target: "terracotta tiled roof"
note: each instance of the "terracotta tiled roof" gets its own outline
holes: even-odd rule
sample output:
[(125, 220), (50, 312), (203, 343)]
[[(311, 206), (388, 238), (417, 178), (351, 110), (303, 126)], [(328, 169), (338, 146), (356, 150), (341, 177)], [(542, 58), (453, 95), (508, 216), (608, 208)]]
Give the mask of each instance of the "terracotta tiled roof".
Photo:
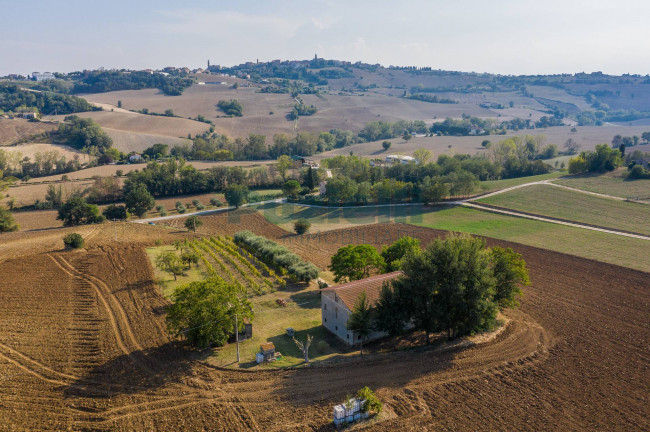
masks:
[(378, 299), (381, 288), (385, 282), (389, 281), (401, 275), (401, 271), (394, 272), (378, 275), (367, 278), (338, 285), (323, 289), (322, 293), (332, 293), (350, 310), (352, 310), (360, 294), (365, 291), (368, 302), (374, 306)]
[(266, 352), (268, 351), (275, 350), (275, 347), (273, 343), (271, 342), (265, 342), (260, 345), (261, 349), (262, 352)]

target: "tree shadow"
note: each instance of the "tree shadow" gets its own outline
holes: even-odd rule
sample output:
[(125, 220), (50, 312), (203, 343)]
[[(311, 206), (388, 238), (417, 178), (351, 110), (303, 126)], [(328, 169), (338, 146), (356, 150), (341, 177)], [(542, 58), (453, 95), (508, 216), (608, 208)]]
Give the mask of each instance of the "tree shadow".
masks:
[(132, 394), (144, 392), (162, 387), (170, 383), (184, 382), (184, 378), (191, 376), (193, 368), (197, 361), (205, 358), (209, 352), (200, 352), (192, 349), (182, 342), (175, 341), (144, 351), (137, 351), (115, 357), (108, 361), (92, 368), (83, 376), (72, 382), (64, 388), (64, 398), (84, 398), (88, 397), (99, 398), (109, 398), (122, 394)]
[(299, 307), (305, 309), (313, 309), (320, 308), (320, 303), (321, 295), (320, 291), (307, 291), (305, 292), (301, 292), (290, 295), (290, 299)]

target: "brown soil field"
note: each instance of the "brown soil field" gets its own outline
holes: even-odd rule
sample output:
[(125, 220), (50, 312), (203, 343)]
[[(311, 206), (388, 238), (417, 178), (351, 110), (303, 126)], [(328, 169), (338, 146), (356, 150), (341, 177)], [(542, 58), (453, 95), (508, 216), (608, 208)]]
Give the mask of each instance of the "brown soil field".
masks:
[(81, 152), (71, 147), (61, 145), (42, 143), (31, 143), (29, 144), (23, 144), (3, 147), (2, 150), (9, 152), (17, 152), (21, 153), (22, 157), (29, 157), (33, 160), (35, 154), (40, 152), (55, 151), (61, 156), (65, 156), (67, 160), (71, 160), (76, 155), (78, 156), (81, 163), (87, 163), (89, 160), (89, 154)]
[(57, 129), (58, 125), (53, 123), (45, 122), (30, 122), (25, 119), (10, 119), (0, 118), (0, 146), (11, 144), (20, 139), (21, 138)]
[[(319, 110), (315, 115), (300, 118), (297, 129), (294, 129), (294, 122), (285, 118), (296, 102), (287, 94), (258, 93), (259, 87), (240, 87), (235, 90), (229, 85), (194, 85), (184, 91), (181, 96), (169, 97), (163, 95), (156, 89), (124, 91), (84, 95), (86, 99), (92, 102), (115, 104), (119, 99), (126, 109), (140, 109), (145, 107), (156, 112), (163, 112), (170, 108), (178, 115), (185, 117), (196, 117), (199, 113), (214, 122), (216, 132), (235, 137), (244, 137), (251, 133), (270, 135), (277, 133), (292, 134), (300, 130), (317, 131), (327, 131), (333, 128), (361, 130), (367, 122), (378, 120), (394, 121), (398, 119), (431, 121), (435, 117), (460, 117), (462, 113), (486, 117), (497, 117), (495, 113), (472, 104), (432, 104), (424, 102), (397, 98), (378, 93), (364, 93), (356, 95), (332, 93), (319, 96), (311, 95), (301, 95), (305, 103), (315, 105)], [(218, 100), (238, 99), (245, 110), (242, 118), (216, 118), (223, 115), (216, 107)], [(208, 80), (223, 81), (229, 79), (213, 76)]]
[[(426, 148), (434, 152), (434, 160), (438, 155), (470, 154), (486, 152), (481, 145), (482, 140), (487, 139), (494, 143), (504, 140), (511, 136), (536, 135), (546, 135), (548, 144), (557, 144), (561, 152), (567, 139), (572, 138), (577, 142), (582, 150), (593, 150), (597, 144), (610, 143), (613, 137), (618, 134), (626, 136), (639, 135), (648, 130), (648, 126), (620, 126), (613, 125), (597, 127), (577, 127), (578, 131), (572, 134), (570, 126), (517, 131), (508, 131), (507, 135), (473, 136), (456, 137), (450, 136), (414, 137), (407, 143), (401, 138), (390, 139), (392, 145), (387, 152), (382, 147), (383, 140), (379, 141), (358, 144), (314, 155), (313, 159), (318, 160), (339, 155), (349, 155), (351, 150), (356, 155), (384, 159), (387, 154), (400, 154), (411, 155), (417, 148)], [(631, 147), (628, 151), (633, 150), (649, 151), (649, 145)]]
[[(644, 430), (650, 427), (648, 401), (648, 305), (650, 301), (648, 274), (525, 246), (489, 240), (489, 244), (513, 247), (525, 257), (531, 273), (531, 286), (525, 290), (520, 310), (506, 313), (511, 323), (493, 342), (443, 351), (422, 349), (371, 355), (299, 369), (244, 372), (216, 369), (200, 362), (202, 355), (169, 340), (164, 327), (165, 302), (153, 282), (153, 273), (142, 247), (160, 238), (166, 242), (186, 234), (158, 227), (117, 224), (117, 243), (110, 226), (80, 227), (88, 242), (85, 251), (60, 252), (61, 230), (3, 236), (0, 253), (3, 276), (0, 281), (0, 420), (8, 430), (112, 430), (331, 431), (331, 407), (362, 386), (371, 386), (385, 405), (385, 413), (371, 423), (356, 426), (354, 430)], [(281, 239), (300, 253), (309, 253), (322, 267), (326, 252), (339, 244), (366, 241), (378, 244), (403, 233), (418, 235), (424, 243), (444, 232), (395, 224), (386, 224), (339, 231), (336, 239), (298, 243), (259, 217), (243, 215), (239, 223), (225, 224), (217, 217), (205, 224), (214, 232), (250, 228)]]
[[(124, 153), (137, 152), (141, 152), (156, 144), (167, 144), (171, 148), (175, 146), (186, 144), (191, 144), (191, 139), (159, 135), (138, 133), (115, 129), (103, 128), (113, 141), (113, 146)], [(179, 129), (179, 133), (184, 131)]]
[[(186, 137), (188, 133), (194, 134), (201, 134), (210, 128), (208, 124), (184, 118), (157, 116), (147, 115), (136, 113), (129, 113), (104, 111), (76, 113), (79, 117), (90, 118), (105, 128), (145, 134), (149, 134), (173, 137)], [(56, 119), (63, 120), (63, 116), (57, 116)]]

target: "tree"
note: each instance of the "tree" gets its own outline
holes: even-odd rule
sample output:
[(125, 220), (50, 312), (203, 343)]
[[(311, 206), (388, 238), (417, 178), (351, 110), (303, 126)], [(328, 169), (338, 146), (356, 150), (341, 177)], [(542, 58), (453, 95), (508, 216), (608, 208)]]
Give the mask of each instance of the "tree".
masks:
[(520, 254), (516, 253), (510, 248), (493, 247), (490, 251), (492, 264), (492, 270), (496, 280), (495, 289), (493, 300), (498, 304), (500, 308), (513, 308), (518, 306), (517, 297), (522, 294), (521, 286), (527, 286), (530, 282), (526, 265)]
[(367, 413), (378, 414), (382, 411), (383, 405), (372, 390), (367, 386), (357, 391), (356, 398), (361, 401), (365, 401), (362, 407), (361, 406), (362, 411)]
[(345, 176), (337, 176), (336, 178), (328, 180), (326, 187), (326, 197), (334, 201), (344, 202), (354, 197), (357, 191), (357, 185), (355, 181)]
[(197, 216), (193, 215), (194, 216), (189, 216), (186, 220), (184, 224), (185, 227), (189, 230), (196, 232), (196, 229), (202, 225), (203, 223), (201, 219)]
[(435, 239), (422, 253), (406, 255), (402, 263), (403, 277), (392, 281), (416, 328), (425, 331), (428, 344), (430, 332), (441, 330), (446, 331), (450, 340), (458, 336), (488, 329), (495, 325), (498, 307), (494, 301), (495, 285), (489, 251), (485, 247), (485, 240), (464, 235), (451, 235), (444, 239)]
[(421, 149), (418, 149), (413, 152), (413, 156), (416, 160), (417, 162), (421, 164), (425, 164), (433, 155), (431, 151), (427, 149), (423, 148), (419, 148)]
[(406, 143), (407, 142), (412, 139), (413, 136), (410, 133), (406, 132), (402, 135), (402, 137)]
[(301, 218), (295, 221), (294, 222), (294, 230), (296, 234), (301, 235), (307, 233), (311, 227), (311, 223), (306, 219), (305, 218)]
[(155, 261), (156, 267), (163, 271), (170, 273), (174, 276), (174, 280), (177, 280), (177, 275), (182, 275), (184, 270), (181, 259), (175, 252), (163, 252), (157, 256)]
[(394, 350), (396, 347), (396, 337), (403, 333), (405, 328), (408, 317), (398, 295), (395, 293), (394, 289), (390, 283), (383, 283), (375, 309), (375, 328), (380, 331), (386, 332), (394, 341)]
[(289, 156), (285, 155), (280, 155), (277, 159), (276, 164), (276, 168), (278, 172), (281, 176), (283, 180), (286, 180), (286, 176), (289, 169), (293, 166), (293, 162), (291, 158)]
[(330, 270), (334, 273), (336, 282), (346, 279), (350, 281), (362, 279), (369, 276), (371, 271), (376, 270), (380, 270), (384, 267), (384, 263), (383, 259), (372, 245), (365, 244), (359, 245), (350, 245), (340, 248), (337, 252), (331, 259)]
[(388, 273), (399, 270), (401, 261), (403, 257), (410, 253), (416, 253), (420, 251), (420, 240), (407, 236), (402, 236), (391, 245), (382, 247), (381, 256), (385, 263), (384, 271)]
[(140, 218), (148, 211), (155, 207), (155, 201), (152, 195), (148, 192), (147, 188), (144, 184), (138, 183), (125, 195), (125, 202), (127, 210), (135, 214)]
[(641, 136), (641, 137), (646, 143), (650, 142), (650, 132), (643, 132)]
[(579, 146), (576, 141), (572, 138), (568, 138), (564, 144), (565, 152), (570, 155), (576, 154), (578, 152)]
[(48, 187), (45, 198), (45, 200), (51, 202), (54, 208), (59, 208), (63, 203), (63, 192), (61, 184), (58, 188), (53, 184), (50, 184)]
[(382, 144), (383, 149), (386, 151), (391, 147), (391, 142), (389, 141), (383, 141)]
[(81, 248), (82, 248), (84, 244), (84, 240), (82, 236), (80, 234), (76, 233), (70, 233), (66, 235), (65, 235), (63, 239), (64, 244), (66, 248), (76, 249)]
[(449, 195), (450, 189), (448, 185), (436, 179), (435, 180), (427, 176), (420, 187), (422, 201), (425, 203), (439, 202), (445, 197)]
[(369, 336), (373, 329), (372, 307), (368, 301), (365, 291), (363, 291), (356, 300), (354, 307), (350, 314), (346, 325), (347, 329), (353, 332), (353, 342), (355, 334), (358, 337), (360, 345), (360, 355), (363, 355), (363, 341)]
[(228, 284), (220, 279), (213, 278), (202, 281), (193, 282), (176, 288), (172, 296), (173, 303), (168, 307), (167, 322), (168, 329), (175, 337), (185, 337), (189, 343), (201, 349), (205, 349), (213, 345), (221, 346), (225, 344), (232, 333), (236, 315), (241, 330), (245, 318), (252, 320), (254, 315), (249, 301), (241, 296), (240, 290), (236, 286)]
[(187, 264), (188, 268), (191, 268), (192, 263), (193, 264), (197, 265), (200, 259), (200, 255), (197, 252), (193, 251), (186, 251), (181, 253), (181, 261), (186, 264)]
[(10, 211), (0, 206), (0, 233), (9, 232), (18, 230), (18, 226), (15, 221)]
[(112, 204), (104, 209), (102, 213), (106, 219), (111, 220), (123, 220), (127, 219), (128, 214), (125, 206)]
[(308, 351), (311, 344), (313, 340), (313, 336), (307, 335), (307, 336), (306, 340), (304, 344), (296, 339), (297, 338), (293, 337), (294, 342), (302, 353), (305, 363), (309, 363), (309, 356)]
[(300, 194), (301, 187), (300, 183), (298, 181), (294, 180), (288, 180), (282, 187), (282, 188), (284, 195), (293, 199), (297, 199), (299, 192)]
[(226, 188), (224, 192), (225, 197), (229, 205), (237, 208), (247, 201), (249, 192), (247, 186), (243, 185), (231, 185)]
[(489, 149), (490, 148), (492, 144), (491, 141), (487, 140), (483, 140), (481, 144), (483, 148)]
[(79, 195), (74, 195), (60, 208), (57, 217), (58, 220), (62, 220), (64, 226), (73, 226), (97, 223), (104, 221), (104, 217), (99, 214), (99, 210), (97, 206), (86, 202), (84, 198)]

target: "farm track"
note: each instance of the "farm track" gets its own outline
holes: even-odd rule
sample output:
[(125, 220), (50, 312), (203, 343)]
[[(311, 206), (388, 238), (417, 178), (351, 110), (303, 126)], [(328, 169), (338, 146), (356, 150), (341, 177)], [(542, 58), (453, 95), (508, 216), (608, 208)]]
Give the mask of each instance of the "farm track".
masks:
[[(647, 394), (650, 359), (647, 342), (650, 329), (647, 320), (650, 295), (649, 274), (488, 238), (488, 244), (515, 248), (529, 264), (532, 283), (523, 299), (521, 310), (506, 313), (511, 323), (491, 342), (463, 348), (427, 349), (354, 357), (301, 369), (242, 372), (218, 369), (202, 364), (194, 353), (174, 344), (166, 337), (163, 310), (166, 303), (152, 283), (152, 270), (141, 245), (153, 243), (144, 232), (125, 227), (131, 243), (114, 243), (111, 230), (99, 230), (90, 238), (87, 252), (23, 252), (22, 258), (0, 261), (4, 276), (0, 282), (0, 421), (11, 430), (218, 430), (229, 431), (252, 430), (279, 431), (328, 430), (332, 405), (364, 385), (372, 387), (386, 404), (386, 418), (360, 430), (639, 430), (650, 428)], [(415, 235), (425, 244), (445, 232), (398, 224), (379, 224), (329, 232), (327, 237), (298, 238), (266, 222), (260, 215), (242, 213), (240, 220), (228, 224), (225, 215), (207, 217), (203, 229), (216, 236), (247, 228), (276, 240), (324, 269), (331, 254), (341, 245), (363, 242), (379, 247), (401, 235)]]

